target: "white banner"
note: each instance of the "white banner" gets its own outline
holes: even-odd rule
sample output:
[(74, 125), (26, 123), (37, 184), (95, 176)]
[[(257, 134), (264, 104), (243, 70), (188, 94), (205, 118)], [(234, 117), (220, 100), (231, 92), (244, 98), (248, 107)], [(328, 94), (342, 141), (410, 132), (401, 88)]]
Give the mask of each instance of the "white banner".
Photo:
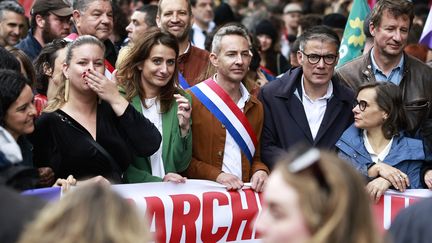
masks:
[(254, 225), (254, 220), (257, 213), (261, 211), (260, 195), (249, 188), (237, 191), (228, 191), (221, 184), (209, 181), (195, 180), (187, 180), (186, 184), (162, 183), (152, 183), (113, 185), (114, 190), (133, 203), (147, 216), (148, 221), (151, 225), (150, 229), (157, 242), (259, 242)]

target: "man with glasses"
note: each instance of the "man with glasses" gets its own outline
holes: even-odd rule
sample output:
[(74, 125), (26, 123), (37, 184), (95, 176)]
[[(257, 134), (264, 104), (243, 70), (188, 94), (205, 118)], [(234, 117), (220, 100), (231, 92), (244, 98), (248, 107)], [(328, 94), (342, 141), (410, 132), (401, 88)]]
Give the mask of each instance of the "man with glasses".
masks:
[(42, 49), (46, 44), (51, 42), (55, 39), (60, 39), (69, 35), (71, 30), (71, 25), (72, 7), (66, 2), (62, 0), (36, 0), (33, 5), (31, 12), (31, 29), (26, 38), (21, 41), (16, 47), (24, 51), (31, 60), (33, 60), (38, 56)]
[(264, 124), (261, 142), (261, 158), (271, 169), (279, 156), (284, 153), (296, 143), (303, 143), (308, 145), (322, 148), (333, 149), (336, 142), (345, 129), (353, 122), (353, 116), (351, 111), (354, 98), (354, 93), (341, 84), (339, 80), (333, 77), (334, 69), (338, 59), (338, 52), (340, 41), (336, 33), (329, 28), (322, 26), (316, 26), (305, 32), (300, 38), (300, 46), (297, 57), (301, 67), (289, 71), (280, 78), (271, 82), (261, 89), (259, 97), (264, 107)]

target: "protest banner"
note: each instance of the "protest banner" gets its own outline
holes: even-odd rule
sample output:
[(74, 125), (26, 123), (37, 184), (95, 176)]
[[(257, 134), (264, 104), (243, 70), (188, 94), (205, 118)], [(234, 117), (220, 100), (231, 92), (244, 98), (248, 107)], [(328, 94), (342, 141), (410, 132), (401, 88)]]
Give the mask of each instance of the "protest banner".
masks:
[[(114, 185), (111, 187), (117, 192), (137, 207), (150, 224), (150, 229), (156, 242), (260, 242), (254, 223), (256, 217), (262, 209), (262, 195), (248, 188), (236, 191), (227, 191), (223, 185), (214, 182), (202, 180), (187, 180), (186, 184), (164, 183), (149, 183)], [(423, 198), (432, 197), (432, 192), (426, 189), (415, 189), (402, 193), (392, 190), (388, 190), (378, 203), (373, 205), (373, 210), (377, 224), (383, 231), (389, 228), (392, 221), (400, 210)], [(41, 195), (44, 199), (60, 198), (60, 188), (44, 188), (30, 191), (32, 195)]]

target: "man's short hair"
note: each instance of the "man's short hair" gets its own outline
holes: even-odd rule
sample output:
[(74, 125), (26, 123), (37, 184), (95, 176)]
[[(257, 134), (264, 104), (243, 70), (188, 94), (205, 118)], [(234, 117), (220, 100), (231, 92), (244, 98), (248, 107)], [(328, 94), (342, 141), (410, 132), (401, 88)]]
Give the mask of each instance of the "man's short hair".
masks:
[(370, 22), (376, 27), (380, 26), (381, 21), (385, 10), (389, 10), (388, 11), (391, 15), (395, 17), (399, 17), (403, 15), (408, 15), (410, 20), (410, 28), (414, 17), (414, 9), (413, 4), (411, 1), (403, 0), (380, 0), (375, 4), (370, 16)]
[(299, 47), (301, 51), (304, 51), (304, 49), (308, 41), (313, 40), (321, 40), (325, 41), (332, 42), (336, 45), (336, 49), (338, 50), (340, 45), (340, 40), (336, 32), (331, 29), (331, 28), (321, 25), (310, 28), (306, 31), (299, 37), (300, 39), (300, 43)]
[(214, 53), (218, 54), (220, 52), (221, 48), (221, 41), (224, 36), (229, 35), (237, 35), (243, 37), (248, 41), (249, 48), (250, 50), (252, 46), (250, 38), (246, 28), (243, 25), (239, 24), (231, 23), (233, 24), (228, 24), (218, 29), (213, 38), (211, 51)]
[(146, 14), (145, 15), (144, 21), (147, 26), (151, 27), (155, 27), (157, 26), (156, 19), (158, 8), (156, 5), (145, 5), (135, 10), (136, 11)]
[(0, 21), (3, 20), (3, 15), (4, 11), (10, 11), (24, 16), (25, 11), (24, 10), (24, 9), (20, 4), (15, 1), (2, 1), (4, 2), (0, 2)]
[[(99, 0), (74, 0), (73, 3), (73, 10), (78, 10), (80, 12), (85, 12), (87, 10), (88, 6), (89, 5), (93, 2), (97, 1)], [(102, 1), (107, 1), (111, 3), (112, 5), (112, 1), (110, 0), (104, 0)]]
[[(187, 6), (189, 16), (192, 15), (192, 9), (190, 0), (175, 0), (178, 1), (186, 1), (188, 6), (188, 8)], [(164, 0), (159, 0), (158, 4), (157, 7), (158, 5), (158, 10), (157, 15), (160, 16), (161, 16), (162, 8), (161, 10), (161, 5), (163, 1)]]

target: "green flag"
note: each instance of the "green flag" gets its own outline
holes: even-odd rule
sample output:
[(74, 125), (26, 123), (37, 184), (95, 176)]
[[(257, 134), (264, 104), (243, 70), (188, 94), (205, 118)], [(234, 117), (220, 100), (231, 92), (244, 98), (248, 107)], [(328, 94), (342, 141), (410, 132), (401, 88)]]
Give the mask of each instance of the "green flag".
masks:
[(339, 51), (339, 61), (337, 65), (338, 67), (349, 61), (361, 55), (362, 55), (362, 50), (365, 44), (366, 38), (363, 29), (364, 20), (370, 11), (367, 0), (354, 0), (348, 19), (344, 32)]

